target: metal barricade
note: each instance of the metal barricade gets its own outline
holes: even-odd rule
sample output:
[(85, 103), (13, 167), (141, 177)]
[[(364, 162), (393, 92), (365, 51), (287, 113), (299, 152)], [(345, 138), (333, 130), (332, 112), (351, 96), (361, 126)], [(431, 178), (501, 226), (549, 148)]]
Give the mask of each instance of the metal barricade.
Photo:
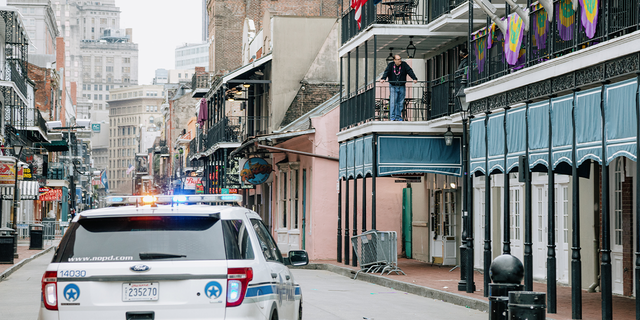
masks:
[(363, 271), (367, 273), (375, 273), (380, 272), (381, 275), (388, 274), (392, 272), (405, 274), (397, 265), (397, 233), (394, 231), (384, 231), (370, 230), (358, 235), (351, 237), (351, 241), (361, 268), (354, 277), (355, 280), (358, 274)]

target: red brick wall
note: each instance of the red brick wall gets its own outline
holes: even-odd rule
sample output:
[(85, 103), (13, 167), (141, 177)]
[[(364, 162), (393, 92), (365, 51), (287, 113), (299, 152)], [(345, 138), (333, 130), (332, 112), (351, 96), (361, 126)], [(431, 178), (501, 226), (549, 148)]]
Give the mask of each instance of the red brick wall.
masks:
[[(63, 37), (56, 37), (56, 69), (59, 70), (65, 66), (65, 45)], [(66, 86), (64, 80), (60, 85), (62, 89), (61, 103), (60, 110), (60, 119), (55, 119), (61, 121), (63, 126), (66, 126), (65, 108), (66, 102), (66, 93), (65, 95)], [(64, 79), (64, 75), (61, 75), (61, 79)]]

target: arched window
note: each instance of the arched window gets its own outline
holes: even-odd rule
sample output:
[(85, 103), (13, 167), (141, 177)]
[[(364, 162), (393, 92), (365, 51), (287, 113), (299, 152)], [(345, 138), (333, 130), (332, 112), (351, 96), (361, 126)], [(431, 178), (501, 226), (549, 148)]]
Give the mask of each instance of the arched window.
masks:
[(152, 124), (154, 123), (154, 118), (155, 117), (151, 116), (149, 118), (149, 123)]

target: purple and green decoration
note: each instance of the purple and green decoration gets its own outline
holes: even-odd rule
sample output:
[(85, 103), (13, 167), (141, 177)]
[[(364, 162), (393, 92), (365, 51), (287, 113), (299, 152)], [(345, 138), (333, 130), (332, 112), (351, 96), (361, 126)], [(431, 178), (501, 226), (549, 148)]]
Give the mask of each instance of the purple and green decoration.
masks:
[(548, 25), (548, 15), (545, 9), (543, 9), (541, 4), (538, 4), (535, 9), (536, 11), (534, 15), (533, 24), (534, 38), (537, 49), (542, 49), (546, 48), (547, 35)]
[(508, 37), (505, 42), (504, 46), (505, 58), (509, 65), (515, 65), (518, 60), (524, 32), (524, 23), (521, 17), (515, 13), (508, 16)]
[(557, 21), (557, 25), (560, 37), (564, 41), (568, 41), (573, 39), (574, 28), (575, 22), (573, 5), (571, 0), (561, 0), (556, 3)]
[(586, 36), (591, 40), (595, 35), (598, 16), (599, 2), (598, 0), (580, 0), (579, 2), (581, 6), (581, 19), (582, 25), (585, 29)]

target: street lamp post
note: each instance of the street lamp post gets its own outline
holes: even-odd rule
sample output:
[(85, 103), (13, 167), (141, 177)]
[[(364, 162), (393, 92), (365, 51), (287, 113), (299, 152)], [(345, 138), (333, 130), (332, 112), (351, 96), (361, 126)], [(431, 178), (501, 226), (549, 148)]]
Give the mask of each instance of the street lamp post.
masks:
[(468, 131), (467, 124), (469, 116), (469, 103), (466, 99), (466, 95), (464, 89), (467, 83), (466, 75), (461, 78), (461, 87), (456, 96), (460, 103), (461, 107), (462, 122), (463, 128), (462, 144), (463, 162), (463, 205), (462, 209), (463, 213), (463, 237), (464, 243), (461, 247), (461, 266), (465, 266), (460, 270), (466, 274), (461, 275), (461, 282), (458, 289), (461, 291), (464, 279), (466, 287), (466, 292), (471, 293), (475, 292), (474, 273), (473, 228), (472, 222), (473, 218), (469, 211), (469, 201), (471, 181), (469, 174), (469, 154)]
[(12, 215), (14, 234), (14, 258), (18, 258), (17, 248), (18, 232), (17, 219), (18, 203), (17, 205), (18, 197), (18, 190), (17, 186), (18, 176), (19, 159), (23, 146), (15, 144), (17, 145), (13, 145), (13, 150), (16, 158), (15, 162), (14, 171), (14, 175), (15, 181), (14, 179), (13, 206)]

